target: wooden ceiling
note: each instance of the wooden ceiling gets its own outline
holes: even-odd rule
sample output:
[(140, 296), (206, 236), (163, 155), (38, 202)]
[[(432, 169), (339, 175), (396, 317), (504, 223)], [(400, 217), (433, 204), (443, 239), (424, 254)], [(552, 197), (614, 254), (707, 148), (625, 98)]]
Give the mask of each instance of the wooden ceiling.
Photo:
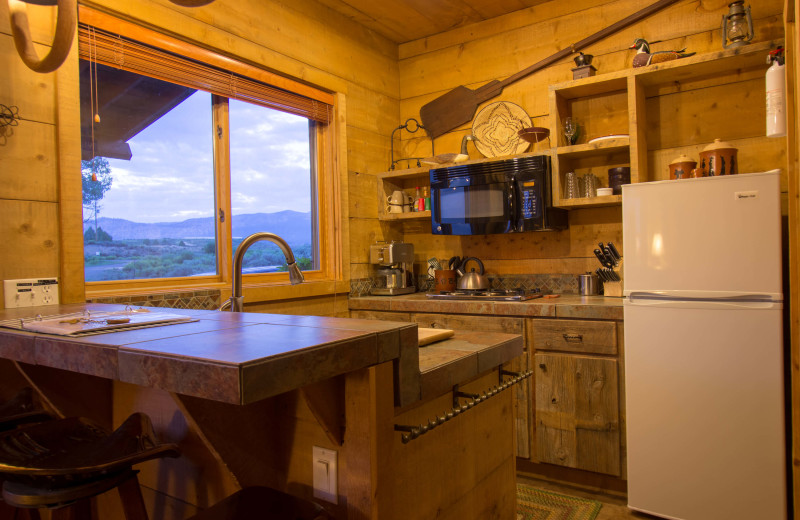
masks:
[(321, 3), (398, 44), (415, 40), (510, 13), (546, 2), (551, 0), (317, 0)]

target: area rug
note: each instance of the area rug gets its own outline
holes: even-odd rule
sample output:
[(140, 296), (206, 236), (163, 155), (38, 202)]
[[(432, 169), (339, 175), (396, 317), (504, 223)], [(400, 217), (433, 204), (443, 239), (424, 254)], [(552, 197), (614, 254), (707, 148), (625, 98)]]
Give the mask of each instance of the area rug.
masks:
[(601, 503), (597, 501), (564, 495), (518, 483), (517, 488), (517, 520), (594, 520), (602, 507)]

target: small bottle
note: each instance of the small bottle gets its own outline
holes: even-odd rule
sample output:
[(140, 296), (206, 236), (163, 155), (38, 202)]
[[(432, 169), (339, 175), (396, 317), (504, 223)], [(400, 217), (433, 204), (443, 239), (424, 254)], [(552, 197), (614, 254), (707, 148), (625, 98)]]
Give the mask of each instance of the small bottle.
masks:
[(415, 211), (423, 211), (424, 209), (424, 200), (421, 194), (421, 192), (420, 187), (416, 187), (416, 191), (415, 202), (414, 207)]
[(424, 192), (424, 210), (429, 211), (431, 210), (431, 200), (428, 187), (424, 187), (423, 194)]

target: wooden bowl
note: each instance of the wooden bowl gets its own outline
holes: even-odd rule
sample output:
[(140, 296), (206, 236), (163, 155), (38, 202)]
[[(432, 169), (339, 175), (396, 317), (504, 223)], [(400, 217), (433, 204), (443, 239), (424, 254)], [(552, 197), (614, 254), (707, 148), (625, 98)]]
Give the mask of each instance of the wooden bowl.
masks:
[(525, 140), (530, 143), (536, 143), (541, 141), (549, 137), (550, 131), (548, 128), (540, 127), (527, 127), (529, 128), (524, 128), (518, 131), (518, 135)]

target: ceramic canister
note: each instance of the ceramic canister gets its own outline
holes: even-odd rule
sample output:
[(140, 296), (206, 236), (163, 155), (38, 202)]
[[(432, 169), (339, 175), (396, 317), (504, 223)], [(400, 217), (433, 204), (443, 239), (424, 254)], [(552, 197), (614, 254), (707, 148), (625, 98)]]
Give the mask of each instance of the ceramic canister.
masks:
[(673, 160), (669, 165), (670, 180), (690, 178), (692, 175), (692, 171), (697, 167), (697, 162), (685, 155), (681, 155)]
[(700, 152), (700, 168), (705, 176), (733, 175), (738, 173), (738, 168), (737, 149), (728, 143), (716, 138), (713, 143), (709, 145)]

